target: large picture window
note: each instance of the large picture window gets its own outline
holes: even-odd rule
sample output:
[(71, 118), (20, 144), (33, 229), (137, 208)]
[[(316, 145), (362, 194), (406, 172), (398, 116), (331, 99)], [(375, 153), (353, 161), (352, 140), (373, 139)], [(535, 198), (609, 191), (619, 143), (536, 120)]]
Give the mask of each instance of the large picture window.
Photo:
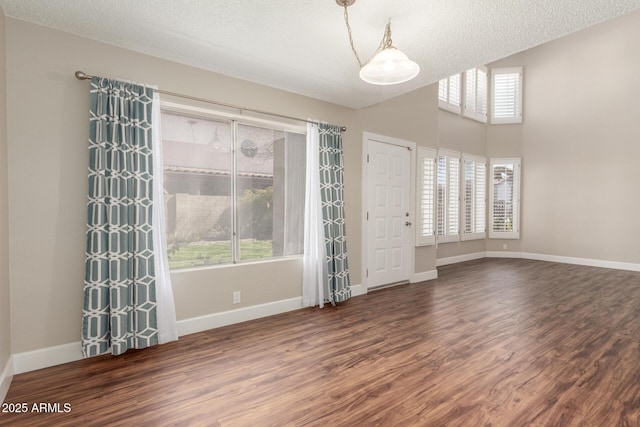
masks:
[(164, 110), (162, 116), (165, 206), (169, 263), (171, 269), (223, 264), (299, 254), (303, 252), (303, 234), (306, 136), (302, 133), (278, 129), (273, 126), (256, 125), (199, 114), (193, 115)]

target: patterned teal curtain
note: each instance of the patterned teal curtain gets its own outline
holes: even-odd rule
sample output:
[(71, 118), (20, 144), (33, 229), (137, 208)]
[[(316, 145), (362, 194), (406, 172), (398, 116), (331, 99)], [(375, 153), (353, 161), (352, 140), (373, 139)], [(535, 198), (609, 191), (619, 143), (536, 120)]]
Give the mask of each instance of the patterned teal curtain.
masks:
[(345, 301), (351, 297), (351, 292), (346, 243), (344, 200), (344, 177), (342, 139), (340, 127), (321, 123), (319, 127), (320, 177), (320, 187), (324, 230), (326, 249), (326, 259), (328, 276), (327, 281), (327, 291), (326, 298), (333, 304)]
[(115, 355), (120, 354), (131, 348), (142, 348), (158, 344), (152, 227), (153, 169), (151, 129), (153, 90), (144, 86), (96, 77), (91, 81), (90, 107), (88, 221), (82, 338), (83, 354), (87, 357), (109, 352)]

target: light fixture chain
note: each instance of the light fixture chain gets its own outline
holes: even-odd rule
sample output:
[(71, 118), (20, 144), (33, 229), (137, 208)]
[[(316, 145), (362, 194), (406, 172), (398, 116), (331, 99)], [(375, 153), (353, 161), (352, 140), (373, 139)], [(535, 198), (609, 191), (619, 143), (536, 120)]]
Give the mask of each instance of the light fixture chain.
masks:
[(391, 47), (391, 38), (390, 21), (387, 25), (382, 39), (378, 47), (372, 56), (367, 62), (363, 63), (360, 58), (355, 48), (352, 35), (352, 31), (349, 23), (348, 12), (348, 4), (346, 1), (343, 3), (344, 11), (344, 17), (348, 33), (350, 45), (356, 59), (358, 63), (360, 68), (367, 64), (375, 55), (385, 48)]
[(389, 48), (393, 47), (392, 46), (391, 31), (390, 24), (390, 20), (386, 25), (384, 34), (379, 50)]
[(344, 17), (348, 33), (351, 48), (359, 65), (360, 68), (362, 68), (363, 64), (360, 59), (358, 54), (354, 46), (351, 27), (350, 26), (348, 16), (348, 6), (346, 2), (343, 4), (344, 10)]

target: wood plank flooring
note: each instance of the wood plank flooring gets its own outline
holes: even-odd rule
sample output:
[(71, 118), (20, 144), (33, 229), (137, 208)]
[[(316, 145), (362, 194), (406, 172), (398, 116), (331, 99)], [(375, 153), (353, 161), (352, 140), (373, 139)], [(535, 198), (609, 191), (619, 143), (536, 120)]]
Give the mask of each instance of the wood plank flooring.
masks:
[(640, 425), (640, 273), (524, 260), (484, 259), (440, 268), (438, 280), (382, 290), (350, 300), (334, 308), (306, 309), (183, 337), (177, 342), (116, 357), (103, 356), (15, 376), (4, 403), (51, 403), (70, 404), (71, 412), (52, 413), (0, 414), (0, 425), (163, 426), (173, 425), (204, 426), (625, 426)]

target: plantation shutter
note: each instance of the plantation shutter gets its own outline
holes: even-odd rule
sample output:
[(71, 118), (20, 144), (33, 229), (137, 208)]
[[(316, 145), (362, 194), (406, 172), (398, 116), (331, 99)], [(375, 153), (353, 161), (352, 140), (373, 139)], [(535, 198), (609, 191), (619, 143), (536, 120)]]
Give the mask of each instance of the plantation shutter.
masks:
[(456, 74), (449, 77), (449, 103), (454, 105), (460, 107), (461, 103), (461, 74)]
[(448, 86), (448, 78), (444, 78), (446, 79), (441, 79), (439, 82), (439, 93), (438, 95), (439, 101), (446, 102), (448, 102), (449, 97), (448, 95), (449, 91)]
[(489, 238), (514, 239), (519, 239), (520, 195), (521, 165), (520, 159), (515, 158), (513, 159), (491, 159), (490, 164), (490, 176), (492, 181), (491, 185), (489, 206), (490, 208), (490, 221)]
[(465, 87), (463, 115), (478, 121), (485, 122), (487, 121), (487, 71), (485, 67), (479, 67), (465, 71)]
[(416, 245), (418, 246), (435, 244), (435, 217), (435, 189), (436, 167), (436, 150), (419, 146), (417, 150), (418, 156), (418, 201), (416, 218), (418, 222), (417, 227)]
[(439, 108), (447, 110), (459, 114), (461, 111), (461, 74), (455, 74), (439, 81)]
[(462, 184), (463, 198), (463, 216), (462, 221), (463, 225), (461, 239), (465, 240), (484, 239), (486, 236), (485, 227), (486, 193), (486, 158), (463, 154), (463, 180)]
[(439, 242), (450, 242), (459, 240), (459, 216), (460, 154), (454, 151), (443, 149), (438, 150), (437, 167), (437, 216), (436, 220), (437, 226), (437, 237)]
[(448, 215), (447, 234), (450, 236), (459, 236), (459, 185), (460, 187), (459, 177), (460, 173), (459, 169), (460, 163), (459, 157), (448, 157), (448, 164), (449, 168), (448, 175), (448, 183), (449, 191), (448, 204), (449, 202), (448, 211)]
[(476, 107), (476, 111), (477, 119), (483, 122), (487, 122), (488, 102), (488, 80), (487, 69), (483, 67), (477, 69), (477, 84)]
[(464, 111), (465, 115), (468, 113), (475, 113), (476, 87), (476, 79), (477, 69), (473, 68), (465, 72), (465, 96)]
[(475, 199), (474, 195), (475, 185), (475, 166), (474, 162), (468, 159), (463, 159), (463, 170), (464, 178), (462, 183), (464, 195), (463, 200), (463, 234), (462, 239), (466, 241), (466, 236), (474, 231), (474, 203)]
[(522, 123), (522, 67), (514, 68), (501, 68), (492, 70), (492, 123), (496, 124), (517, 123)]
[(476, 162), (476, 176), (475, 199), (475, 224), (474, 231), (476, 234), (480, 234), (479, 238), (486, 238), (486, 160), (484, 159), (480, 162)]
[(441, 237), (446, 235), (446, 228), (445, 230), (446, 223), (447, 201), (447, 165), (446, 156), (442, 155), (438, 155), (437, 162), (437, 236), (440, 241)]

